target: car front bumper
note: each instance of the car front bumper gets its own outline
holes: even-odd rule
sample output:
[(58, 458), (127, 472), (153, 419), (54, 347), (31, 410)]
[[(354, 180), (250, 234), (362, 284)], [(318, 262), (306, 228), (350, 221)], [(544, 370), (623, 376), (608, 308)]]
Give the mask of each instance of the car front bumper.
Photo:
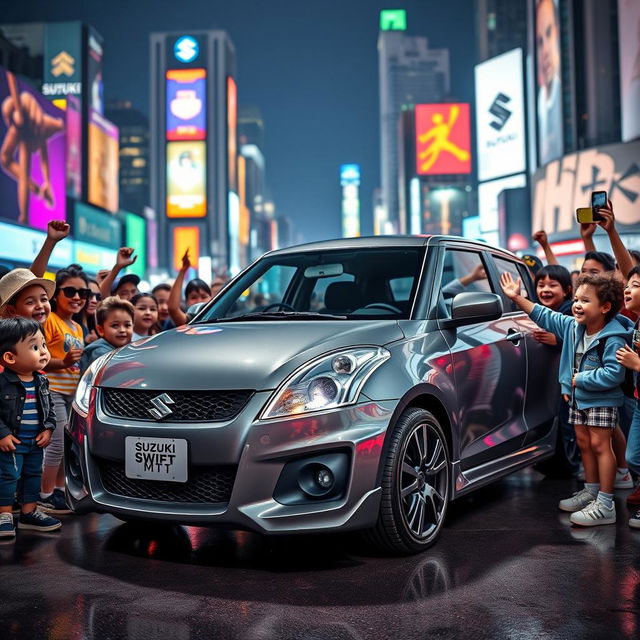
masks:
[[(346, 408), (275, 420), (256, 420), (270, 395), (269, 391), (255, 394), (238, 416), (228, 422), (208, 423), (162, 423), (113, 418), (102, 413), (98, 392), (86, 419), (73, 410), (65, 436), (65, 465), (68, 500), (75, 513), (104, 512), (126, 519), (137, 519), (246, 529), (270, 534), (361, 529), (375, 525), (380, 503), (378, 473), (385, 436), (396, 401), (366, 401)], [(342, 492), (330, 499), (307, 498), (296, 504), (286, 504), (273, 497), (285, 466), (293, 461), (332, 453), (344, 453), (348, 460), (348, 470)], [(124, 474), (126, 436), (185, 438), (188, 444), (188, 479), (186, 484), (129, 479)], [(194, 496), (190, 483), (195, 482), (209, 490), (213, 482), (218, 499), (207, 501)]]

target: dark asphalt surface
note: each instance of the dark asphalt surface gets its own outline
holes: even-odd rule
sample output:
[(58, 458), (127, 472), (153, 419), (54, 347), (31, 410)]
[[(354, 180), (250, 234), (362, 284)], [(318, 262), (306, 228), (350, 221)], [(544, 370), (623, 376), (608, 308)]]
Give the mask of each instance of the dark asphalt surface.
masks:
[(344, 640), (390, 638), (495, 638), (499, 639), (590, 638), (640, 638), (640, 530), (630, 530), (624, 492), (617, 491), (618, 525), (584, 529), (570, 527), (568, 516), (557, 511), (557, 500), (570, 494), (577, 484), (571, 480), (549, 480), (528, 469), (452, 504), (441, 539), (432, 550), (418, 556), (399, 558), (381, 557), (366, 551), (356, 536), (264, 538), (253, 534), (181, 527), (136, 527), (109, 516), (65, 516), (62, 532), (46, 534), (19, 532), (15, 542), (0, 542), (0, 638), (40, 639), (143, 639)]

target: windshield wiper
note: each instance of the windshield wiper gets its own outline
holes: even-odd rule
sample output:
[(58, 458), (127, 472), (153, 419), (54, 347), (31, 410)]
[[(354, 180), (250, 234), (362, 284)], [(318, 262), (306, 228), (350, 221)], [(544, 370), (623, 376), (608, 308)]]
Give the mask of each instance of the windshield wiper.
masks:
[(289, 319), (334, 320), (343, 320), (348, 317), (344, 315), (336, 315), (307, 311), (285, 311), (263, 312), (258, 311), (239, 315), (240, 316), (218, 318), (213, 321), (218, 322), (229, 322), (249, 320), (274, 320)]

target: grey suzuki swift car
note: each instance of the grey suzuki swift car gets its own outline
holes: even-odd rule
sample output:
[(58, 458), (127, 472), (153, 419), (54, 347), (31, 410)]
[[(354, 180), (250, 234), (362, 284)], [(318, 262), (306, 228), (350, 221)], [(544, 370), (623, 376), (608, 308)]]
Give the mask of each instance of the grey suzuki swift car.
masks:
[(450, 501), (518, 469), (557, 454), (557, 352), (531, 338), (535, 325), (502, 294), (497, 280), (504, 271), (522, 279), (527, 295), (534, 296), (528, 268), (510, 253), (456, 237), (411, 237), (350, 238), (269, 252), (236, 277), (186, 325), (133, 343), (95, 361), (80, 381), (65, 439), (67, 498), (76, 513), (107, 512), (125, 520), (148, 520), (247, 529), (271, 535), (361, 529), (380, 547), (398, 554), (424, 550), (438, 538)]

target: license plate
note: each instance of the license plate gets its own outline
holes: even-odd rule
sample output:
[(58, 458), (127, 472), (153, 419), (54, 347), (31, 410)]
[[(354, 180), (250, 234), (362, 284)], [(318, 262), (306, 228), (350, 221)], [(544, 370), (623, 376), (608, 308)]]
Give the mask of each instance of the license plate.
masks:
[(187, 482), (187, 441), (182, 439), (140, 437), (130, 436), (125, 438), (125, 475), (129, 478), (180, 482)]

